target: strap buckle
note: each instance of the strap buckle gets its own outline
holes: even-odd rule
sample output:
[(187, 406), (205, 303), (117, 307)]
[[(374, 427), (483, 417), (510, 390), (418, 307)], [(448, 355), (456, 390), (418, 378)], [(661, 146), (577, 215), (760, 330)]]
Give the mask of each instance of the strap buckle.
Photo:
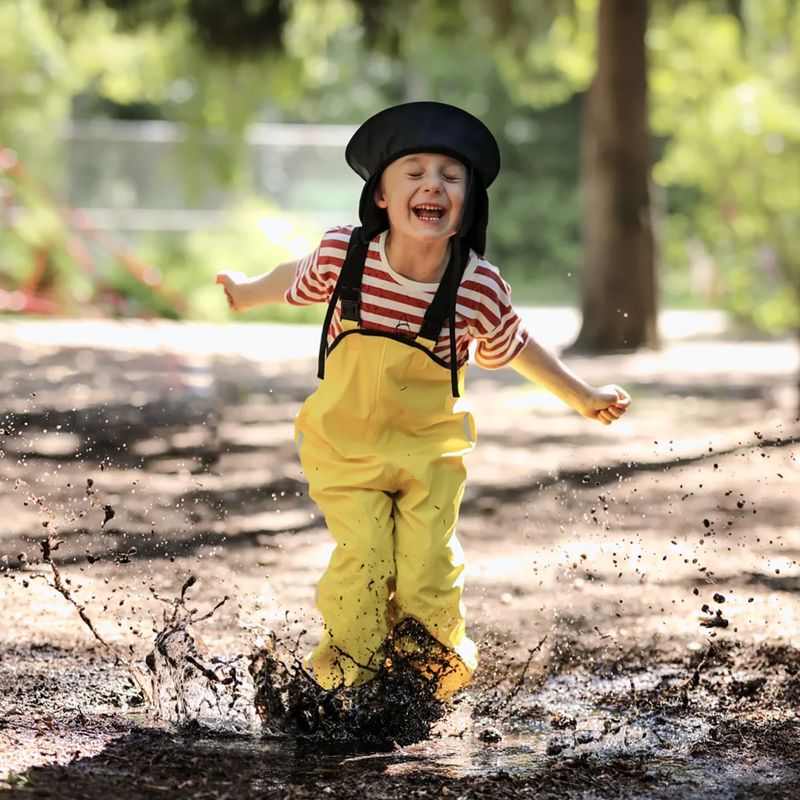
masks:
[(340, 299), (341, 305), (341, 318), (347, 320), (353, 321), (357, 323), (360, 322), (360, 289), (343, 288)]

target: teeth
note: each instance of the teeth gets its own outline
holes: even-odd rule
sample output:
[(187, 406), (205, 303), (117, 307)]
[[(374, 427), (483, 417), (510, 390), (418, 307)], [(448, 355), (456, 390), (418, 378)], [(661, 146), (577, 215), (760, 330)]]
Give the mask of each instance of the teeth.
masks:
[(413, 210), (421, 220), (426, 221), (437, 222), (442, 219), (446, 211), (443, 207), (431, 205), (417, 205)]

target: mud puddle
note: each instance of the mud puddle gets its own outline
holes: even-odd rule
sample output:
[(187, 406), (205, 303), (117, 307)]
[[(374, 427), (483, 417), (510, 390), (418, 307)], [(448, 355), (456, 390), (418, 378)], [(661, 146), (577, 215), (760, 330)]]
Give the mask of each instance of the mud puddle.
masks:
[[(502, 695), (493, 690), (471, 689), (452, 704), (424, 742), (377, 751), (294, 736), (225, 733), (223, 720), (217, 718), (214, 731), (206, 724), (156, 728), (141, 715), (129, 716), (130, 730), (120, 731), (98, 753), (65, 764), (35, 767), (13, 781), (3, 793), (12, 796), (105, 797), (122, 792), (131, 797), (154, 797), (166, 791), (177, 797), (222, 797), (239, 796), (292, 797), (413, 796), (516, 797), (535, 793), (537, 797), (726, 798), (751, 797), (794, 798), (800, 772), (797, 719), (789, 706), (795, 704), (797, 651), (781, 653), (790, 670), (769, 668), (776, 654), (734, 648), (702, 670), (695, 686), (696, 657), (643, 674), (607, 676), (578, 671), (547, 676), (540, 672), (554, 665), (545, 659), (531, 675), (537, 686), (523, 688), (514, 695), (513, 706), (489, 713)], [(742, 680), (741, 661), (762, 666), (758, 682)], [(784, 713), (762, 710), (767, 697), (784, 700)]]
[[(100, 644), (91, 665), (56, 648), (32, 648), (17, 675), (5, 674), (3, 727), (29, 744), (45, 733), (57, 736), (62, 746), (59, 762), (6, 776), (4, 795), (103, 798), (115, 793), (148, 798), (166, 790), (178, 797), (220, 797), (255, 793), (260, 796), (343, 797), (368, 789), (385, 797), (407, 797), (409, 791), (471, 797), (516, 797), (535, 790), (539, 797), (795, 797), (800, 773), (800, 650), (787, 645), (746, 645), (735, 640), (712, 640), (684, 652), (639, 648), (634, 663), (563, 635), (552, 643), (543, 638), (522, 661), (494, 654), (492, 672), (479, 673), (478, 683), (443, 706), (424, 707), (431, 697), (388, 682), (382, 692), (326, 693), (298, 674), (300, 642), (278, 639), (267, 653), (282, 651), (282, 668), (264, 669), (265, 651), (223, 658), (203, 653), (194, 636), (226, 602), (222, 599), (205, 611), (190, 599), (197, 582), (189, 578), (164, 615), (165, 623), (143, 664), (111, 664)], [(124, 673), (134, 667), (151, 676), (151, 707), (144, 709), (139, 681)], [(56, 708), (31, 720), (8, 703), (15, 680), (19, 688), (15, 707)], [(406, 711), (417, 703), (428, 713), (422, 723)], [(4, 663), (21, 665), (26, 653), (5, 653)], [(52, 661), (60, 662), (67, 675), (54, 680)]]
[[(19, 747), (57, 738), (61, 749), (41, 752), (50, 763), (6, 776), (4, 795), (99, 798), (122, 792), (131, 797), (151, 797), (167, 790), (176, 797), (279, 796), (349, 797), (359, 792), (399, 798), (414, 793), (476, 797), (516, 797), (535, 791), (538, 797), (795, 798), (800, 772), (800, 650), (789, 645), (748, 645), (730, 637), (683, 649), (640, 646), (633, 657), (604, 646), (593, 648), (562, 630), (531, 648), (525, 661), (502, 656), (491, 642), (481, 643), (491, 668), (479, 673), (476, 684), (414, 727), (401, 714), (421, 698), (403, 693), (393, 706), (391, 692), (337, 696), (305, 683), (296, 686), (300, 641), (282, 640), (285, 671), (263, 670), (264, 651), (220, 657), (203, 652), (195, 637), (225, 604), (225, 598), (205, 607), (190, 596), (199, 583), (189, 578), (169, 605), (151, 651), (141, 662), (112, 663), (99, 638), (90, 664), (83, 655), (45, 646), (2, 653), (3, 715), (0, 733), (16, 735)], [(151, 679), (148, 710), (141, 690), (146, 674)], [(383, 738), (375, 736), (376, 726), (385, 726)], [(141, 670), (138, 681), (130, 675), (131, 668)], [(32, 719), (25, 711), (39, 709)]]

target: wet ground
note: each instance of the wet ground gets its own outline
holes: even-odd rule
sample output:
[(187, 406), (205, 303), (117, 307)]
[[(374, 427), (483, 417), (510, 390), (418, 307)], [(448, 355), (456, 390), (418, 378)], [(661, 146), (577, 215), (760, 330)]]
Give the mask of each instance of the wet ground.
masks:
[[(579, 418), (508, 371), (471, 373), (470, 389), (480, 432), (459, 531), (469, 560), (466, 599), (471, 632), (481, 644), (482, 662), (473, 687), (456, 701), (425, 741), (403, 747), (339, 748), (289, 735), (261, 737), (248, 674), (249, 656), (276, 634), (282, 641), (312, 643), (317, 629), (312, 590), (331, 550), (322, 523), (308, 500), (291, 441), (292, 418), (313, 383), (313, 335), (283, 327), (221, 328), (139, 324), (1, 325), (0, 335), (0, 598), (0, 794), (12, 796), (93, 797), (363, 796), (796, 798), (800, 781), (800, 455), (796, 387), (797, 356), (792, 342), (671, 338), (662, 352), (569, 361), (588, 380), (623, 383), (635, 397), (634, 411), (609, 429)], [(178, 629), (190, 638), (172, 637), (175, 668), (146, 666), (159, 633)]]

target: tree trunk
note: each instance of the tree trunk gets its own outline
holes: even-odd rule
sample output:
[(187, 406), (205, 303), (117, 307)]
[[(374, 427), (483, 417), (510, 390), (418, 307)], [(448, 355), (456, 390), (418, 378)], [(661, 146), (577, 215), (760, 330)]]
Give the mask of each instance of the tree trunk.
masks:
[(608, 352), (657, 346), (656, 287), (654, 244), (649, 187), (650, 165), (650, 144), (647, 114), (647, 66), (645, 45), (648, 11), (648, 0), (599, 0), (597, 70), (589, 91), (583, 125), (583, 174), (586, 197), (584, 244), (584, 261), (581, 279), (583, 325), (573, 349), (591, 352)]

